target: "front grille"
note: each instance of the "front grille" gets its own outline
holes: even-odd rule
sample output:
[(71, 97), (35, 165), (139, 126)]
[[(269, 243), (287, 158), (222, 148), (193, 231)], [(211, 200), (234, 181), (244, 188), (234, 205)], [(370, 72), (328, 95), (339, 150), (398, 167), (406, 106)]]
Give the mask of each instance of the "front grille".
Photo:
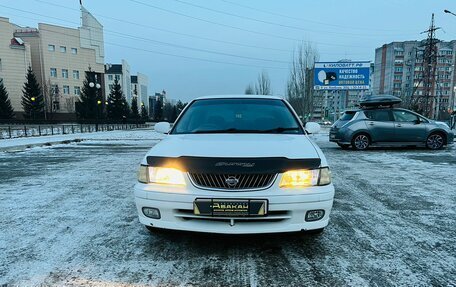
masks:
[(192, 181), (197, 187), (230, 190), (236, 190), (259, 189), (269, 187), (275, 179), (276, 174), (216, 174), (194, 173), (189, 173), (190, 177)]

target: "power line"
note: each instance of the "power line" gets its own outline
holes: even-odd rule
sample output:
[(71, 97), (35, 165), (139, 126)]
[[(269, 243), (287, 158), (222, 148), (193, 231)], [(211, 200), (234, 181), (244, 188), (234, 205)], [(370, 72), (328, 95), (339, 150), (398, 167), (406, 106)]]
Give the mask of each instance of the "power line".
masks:
[[(226, 24), (220, 23), (214, 21), (208, 20), (201, 18), (178, 12), (163, 8), (136, 0), (127, 0), (134, 3), (135, 3), (152, 8), (172, 14), (178, 15), (184, 17), (203, 22), (227, 28), (229, 28), (254, 34), (256, 34), (271, 37), (299, 42), (302, 40), (295, 38), (287, 37), (275, 34), (271, 34), (247, 29)], [(337, 45), (340, 46), (353, 47), (352, 45)]]
[[(126, 20), (104, 15), (97, 13), (91, 13), (94, 15), (104, 18), (120, 22), (124, 24), (126, 23), (132, 25), (138, 26), (139, 27), (148, 28), (163, 32), (175, 34), (188, 37), (227, 44), (241, 46), (251, 48), (260, 49), (271, 50), (289, 53), (291, 51), (288, 50), (262, 46), (250, 45), (242, 43), (228, 41), (216, 39), (190, 34), (175, 31), (167, 29), (159, 28), (152, 26)], [(290, 39), (296, 41), (316, 44), (320, 45), (333, 47), (336, 46), (352, 48), (355, 47), (362, 47), (369, 48), (366, 46), (359, 46), (347, 45), (332, 43), (321, 42), (313, 41), (305, 41), (297, 39)], [(57, 4), (42, 0), (34, 0), (37, 2), (44, 3), (50, 5), (59, 7), (75, 11), (79, 11), (79, 9), (71, 8), (67, 6)], [(167, 11), (171, 13), (173, 11)], [(332, 54), (330, 53), (324, 53), (327, 54)], [(354, 53), (349, 53), (352, 55)]]
[(255, 11), (271, 15), (294, 20), (307, 22), (331, 27), (335, 27), (339, 28), (356, 30), (375, 31), (381, 31), (388, 32), (401, 31), (399, 30), (377, 29), (366, 28), (352, 27), (340, 25), (332, 24), (324, 22), (317, 21), (301, 18), (295, 17), (265, 10), (243, 4), (240, 4), (232, 1), (224, 0), (218, 0), (235, 6), (246, 8)]
[(368, 37), (378, 36), (378, 34), (366, 34), (352, 33), (323, 30), (317, 30), (305, 28), (274, 22), (259, 19), (227, 12), (199, 5), (191, 3), (181, 0), (172, 0), (174, 1), (186, 5), (213, 12), (238, 18), (257, 22), (270, 25), (297, 30), (299, 30), (314, 33), (321, 33), (353, 36), (357, 37), (361, 36)]
[[(254, 68), (267, 69), (275, 69), (284, 70), (289, 68), (281, 67), (269, 66), (255, 65), (229, 62), (209, 59), (196, 57), (187, 56), (169, 53), (159, 51), (155, 50), (146, 49), (135, 47), (104, 41), (104, 44), (107, 44), (113, 46), (139, 51), (168, 56), (182, 58), (190, 60), (202, 61), (205, 62), (221, 64), (225, 64), (237, 66), (241, 66)], [(51, 33), (63, 35), (69, 37), (78, 38), (88, 40), (97, 41), (93, 39), (85, 37), (78, 36), (56, 31), (43, 28), (40, 28), (39, 31), (46, 31)], [(22, 17), (34, 20), (39, 20), (39, 19), (27, 17), (22, 16)]]
[[(270, 62), (273, 63), (289, 64), (291, 62), (287, 61), (269, 59), (253, 57), (246, 56), (227, 53), (214, 51), (210, 50), (191, 47), (176, 44), (155, 40), (148, 38), (136, 36), (106, 29), (104, 29), (106, 32), (119, 35), (123, 37), (133, 39), (152, 42), (158, 44), (169, 46), (177, 48), (184, 49), (206, 53), (214, 54), (219, 55), (233, 57), (250, 60)], [(10, 7), (2, 5), (0, 5), (2, 7), (13, 10), (31, 14), (39, 16), (46, 17), (69, 23), (76, 24), (75, 22), (69, 21), (56, 17), (49, 16), (37, 13), (15, 8)]]
[[(118, 22), (125, 23), (136, 26), (155, 30), (163, 32), (170, 33), (182, 36), (198, 39), (215, 42), (232, 45), (251, 48), (269, 50), (289, 53), (289, 50), (262, 46), (250, 45), (242, 43), (228, 41), (204, 37), (196, 35), (173, 31), (168, 29), (159, 28), (152, 26), (126, 20), (127, 19), (120, 19), (96, 13), (92, 13), (92, 14), (105, 19), (113, 20)], [(34, 0), (37, 2), (43, 3), (45, 4), (59, 7), (74, 11), (79, 11), (79, 9), (72, 8), (67, 6), (57, 4), (41, 0)]]

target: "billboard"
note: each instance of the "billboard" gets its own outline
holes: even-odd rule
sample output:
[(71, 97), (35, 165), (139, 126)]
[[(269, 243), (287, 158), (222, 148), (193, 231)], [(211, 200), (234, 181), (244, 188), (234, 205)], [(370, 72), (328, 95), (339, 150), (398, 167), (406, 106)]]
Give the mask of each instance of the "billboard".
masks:
[(369, 89), (370, 61), (363, 61), (361, 62), (316, 62), (314, 72), (314, 90), (365, 90)]

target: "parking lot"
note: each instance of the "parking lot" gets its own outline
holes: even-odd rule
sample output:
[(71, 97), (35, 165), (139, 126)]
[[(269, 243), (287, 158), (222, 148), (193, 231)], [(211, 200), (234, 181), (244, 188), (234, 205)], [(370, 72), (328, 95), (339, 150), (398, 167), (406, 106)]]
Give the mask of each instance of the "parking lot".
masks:
[(0, 260), (0, 285), (124, 286), (160, 285), (233, 286), (302, 286), (312, 285), (393, 286), (399, 285), (420, 286), (456, 286), (456, 223), (455, 194), (456, 146), (437, 151), (410, 148), (374, 149), (363, 152), (343, 150), (328, 141), (327, 135), (321, 134), (315, 137), (331, 165), (336, 193), (330, 224), (323, 234), (317, 236), (301, 233), (268, 235), (226, 236), (180, 232), (160, 232), (152, 235), (138, 222), (132, 189), (135, 182), (138, 165), (145, 152), (160, 139), (150, 130), (108, 132), (78, 143), (31, 149), (19, 152), (0, 153)]

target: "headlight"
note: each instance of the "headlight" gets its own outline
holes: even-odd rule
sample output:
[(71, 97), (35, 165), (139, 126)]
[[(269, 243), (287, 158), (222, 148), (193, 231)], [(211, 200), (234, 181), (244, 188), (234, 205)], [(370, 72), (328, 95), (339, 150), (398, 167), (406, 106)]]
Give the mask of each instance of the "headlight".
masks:
[(141, 165), (139, 170), (138, 177), (138, 181), (144, 183), (152, 183), (174, 185), (185, 185), (185, 181), (183, 173), (179, 170), (174, 168), (156, 167), (152, 167)]
[(331, 183), (331, 174), (329, 168), (325, 166), (325, 168), (316, 169), (312, 170), (293, 170), (283, 173), (281, 181), (279, 185), (282, 188), (300, 188), (312, 186), (318, 186), (327, 185)]

